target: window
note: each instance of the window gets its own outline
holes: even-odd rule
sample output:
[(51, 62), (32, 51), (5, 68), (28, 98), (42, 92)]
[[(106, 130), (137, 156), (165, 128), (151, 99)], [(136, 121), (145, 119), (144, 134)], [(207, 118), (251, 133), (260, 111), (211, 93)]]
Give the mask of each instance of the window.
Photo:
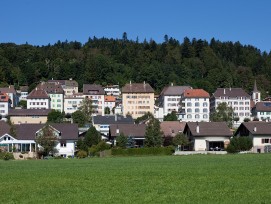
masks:
[(190, 109), (189, 107), (187, 110), (188, 113), (191, 113), (192, 111), (191, 107)]
[(62, 147), (66, 147), (66, 141), (65, 143), (64, 141), (60, 143), (61, 148)]
[(195, 111), (197, 113), (199, 113), (199, 108), (196, 108)]
[(207, 101), (206, 103), (205, 101), (203, 104), (203, 107), (207, 107), (208, 105)]
[(209, 115), (205, 114), (203, 116), (204, 119), (208, 118), (208, 116)]
[(195, 116), (196, 119), (200, 118), (200, 116), (201, 115), (197, 114)]
[(190, 115), (189, 113), (187, 116), (188, 119), (191, 119), (192, 117), (191, 113)]
[(243, 102), (239, 102), (239, 105), (243, 105)]
[(199, 102), (196, 102), (195, 105), (197, 107), (199, 107)]
[(189, 101), (187, 104), (188, 107), (191, 107), (192, 105), (191, 101), (190, 103)]
[(267, 138), (263, 138), (262, 140), (262, 144), (267, 143), (271, 143), (271, 139)]
[(203, 110), (204, 113), (207, 113), (208, 111), (207, 107), (206, 109), (205, 107)]

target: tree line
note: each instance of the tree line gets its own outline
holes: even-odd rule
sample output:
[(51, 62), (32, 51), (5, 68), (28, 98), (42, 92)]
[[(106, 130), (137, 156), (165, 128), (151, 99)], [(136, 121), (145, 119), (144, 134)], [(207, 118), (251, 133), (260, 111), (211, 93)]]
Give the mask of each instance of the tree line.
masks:
[(84, 83), (95, 83), (103, 85), (110, 84), (118, 84), (122, 86), (130, 81), (135, 82), (148, 82), (155, 90), (157, 94), (166, 86), (173, 82), (176, 85), (189, 85), (195, 88), (202, 88), (212, 94), (217, 87), (242, 87), (248, 92), (252, 91), (254, 81), (256, 78), (258, 87), (262, 92), (263, 96), (267, 95), (271, 88), (270, 77), (271, 79), (271, 54), (266, 52), (262, 52), (254, 46), (248, 45), (243, 45), (238, 42), (222, 42), (213, 38), (209, 42), (205, 40), (185, 37), (182, 42), (166, 35), (165, 34), (163, 43), (158, 43), (152, 40), (140, 42), (138, 40), (129, 40), (126, 32), (121, 39), (101, 38), (91, 37), (85, 44), (75, 41), (59, 41), (52, 45), (34, 46), (29, 44), (17, 45), (13, 43), (0, 43), (0, 86), (5, 86), (12, 84), (17, 86), (24, 85), (30, 86), (30, 90), (34, 88), (39, 81), (51, 79), (67, 79), (72, 78), (79, 82), (79, 90)]

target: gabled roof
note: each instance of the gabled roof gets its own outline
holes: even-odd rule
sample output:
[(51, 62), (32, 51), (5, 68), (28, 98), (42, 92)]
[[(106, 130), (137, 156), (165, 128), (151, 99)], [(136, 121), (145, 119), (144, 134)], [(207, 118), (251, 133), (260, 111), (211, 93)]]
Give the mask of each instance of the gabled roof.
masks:
[(45, 90), (36, 88), (34, 89), (33, 89), (27, 97), (27, 99), (37, 99), (35, 98), (42, 99), (49, 99), (49, 96)]
[[(110, 131), (111, 137), (115, 137), (120, 135), (120, 133), (123, 133), (125, 136), (138, 137), (144, 138), (145, 137), (146, 125), (144, 124), (112, 124), (114, 125), (110, 125)], [(117, 133), (117, 128), (119, 131), (119, 133)]]
[(240, 97), (245, 97), (250, 98), (250, 95), (245, 92), (242, 88), (217, 88), (217, 89), (213, 95), (215, 97), (222, 97), (220, 96), (227, 97), (233, 97), (231, 98)]
[(49, 112), (51, 112), (51, 109), (10, 109), (8, 115), (11, 116), (48, 116)]
[(238, 128), (235, 134), (236, 135), (242, 130), (245, 128), (248, 131), (253, 135), (271, 135), (271, 122), (252, 121), (250, 122), (243, 122)]
[[(34, 140), (36, 136), (36, 132), (42, 129), (45, 125), (46, 124), (19, 124), (21, 125), (16, 125), (16, 131), (17, 139), (20, 140)], [(76, 124), (70, 124), (60, 123), (58, 124), (50, 124), (50, 126), (51, 126), (61, 133), (61, 139), (64, 140), (77, 140), (79, 132), (78, 131), (78, 125)]]
[(13, 85), (10, 85), (12, 86), (0, 88), (0, 93), (11, 93), (16, 94), (16, 91)]
[(186, 123), (185, 122), (173, 121), (164, 121), (160, 123), (161, 132), (162, 130), (163, 132), (165, 137), (175, 137), (176, 134), (184, 132), (183, 131)]
[(208, 98), (210, 97), (209, 93), (202, 89), (189, 89), (185, 90), (183, 94), (185, 98)]
[(105, 92), (102, 86), (101, 85), (93, 84), (83, 84), (83, 94), (88, 95), (105, 95)]
[(93, 124), (109, 124), (107, 125), (116, 124), (134, 124), (134, 121), (132, 117), (131, 116), (127, 116), (125, 117), (121, 115), (109, 115), (105, 116), (97, 115), (98, 116), (93, 116)]
[(61, 84), (54, 83), (42, 82), (37, 86), (38, 89), (42, 89), (46, 91), (48, 95), (49, 94), (64, 94), (64, 91), (61, 85)]
[(188, 86), (167, 86), (169, 87), (164, 87), (164, 88), (161, 93), (160, 95), (167, 96), (181, 96), (185, 90), (190, 89), (192, 89), (192, 87)]
[(78, 87), (78, 85), (77, 81), (70, 79), (68, 80), (48, 80), (49, 83), (54, 83), (59, 84), (63, 86), (66, 85), (64, 86), (69, 86)]
[(10, 130), (10, 128), (9, 124), (4, 121), (1, 121), (0, 119), (0, 136), (4, 135), (5, 134), (9, 134)]
[(122, 89), (122, 93), (154, 93), (154, 91), (152, 87), (147, 83), (129, 83), (131, 84), (126, 84)]
[(255, 106), (256, 111), (259, 112), (271, 112), (271, 102), (269, 101), (265, 101), (267, 102), (257, 102)]
[[(189, 129), (193, 137), (197, 136), (195, 137), (206, 136), (228, 136), (228, 137), (232, 136), (232, 132), (231, 132), (229, 127), (227, 126), (226, 122), (187, 122), (184, 131), (185, 134), (188, 130)], [(197, 125), (199, 129), (198, 129), (199, 131), (197, 133)]]

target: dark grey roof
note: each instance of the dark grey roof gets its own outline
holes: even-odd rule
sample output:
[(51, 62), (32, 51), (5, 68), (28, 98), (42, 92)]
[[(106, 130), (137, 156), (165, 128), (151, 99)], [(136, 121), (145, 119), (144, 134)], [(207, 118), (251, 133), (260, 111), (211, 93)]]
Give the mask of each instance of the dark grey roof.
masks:
[(16, 94), (16, 93), (15, 89), (13, 85), (8, 86), (10, 87), (6, 87), (0, 88), (0, 93), (11, 93)]
[(48, 94), (55, 94), (53, 93), (60, 94), (64, 94), (64, 91), (61, 85), (62, 84), (51, 83), (45, 82), (41, 82), (37, 87), (37, 88), (45, 90)]
[(154, 91), (152, 87), (147, 83), (133, 83), (129, 84), (126, 84), (122, 89), (122, 93), (154, 93)]
[(105, 92), (102, 86), (101, 85), (91, 84), (83, 84), (83, 94), (88, 95), (105, 95)]
[(8, 115), (11, 116), (48, 116), (48, 113), (51, 112), (51, 109), (10, 109)]
[[(21, 125), (16, 125), (16, 131), (17, 139), (22, 140), (34, 140), (36, 135), (36, 132), (43, 128), (46, 125), (42, 124), (19, 124)], [(79, 131), (78, 130), (78, 125), (76, 124), (70, 124), (60, 123), (58, 124), (51, 124), (49, 125), (61, 132), (61, 139), (66, 140), (77, 140), (78, 138)]]
[(162, 90), (161, 95), (168, 96), (181, 96), (185, 90), (190, 89), (192, 89), (192, 87), (188, 86), (169, 86), (167, 87), (166, 87)]
[(267, 101), (263, 102), (257, 102), (255, 106), (256, 111), (259, 112), (271, 112), (271, 103), (270, 101)]
[(63, 86), (65, 85), (66, 86), (71, 86), (78, 87), (78, 85), (77, 81), (71, 79), (69, 80), (48, 80), (49, 83), (54, 83), (59, 84)]
[(132, 117), (130, 116), (126, 116), (126, 117), (119, 115), (110, 115), (106, 116), (96, 115), (98, 116), (93, 116), (93, 124), (109, 124), (107, 125), (116, 124), (134, 124), (134, 121)]
[(20, 86), (20, 91), (23, 92), (28, 92), (28, 88), (30, 87), (27, 86)]
[(9, 124), (4, 121), (1, 121), (0, 119), (0, 137), (4, 135), (5, 134), (9, 134), (10, 132), (10, 128)]
[[(144, 138), (145, 137), (146, 125), (144, 124), (112, 124), (114, 125), (110, 125), (110, 133), (111, 137), (115, 137), (120, 135), (120, 133), (122, 133), (126, 136), (136, 137), (140, 137)], [(117, 128), (119, 131), (119, 133), (117, 133)]]
[(160, 123), (160, 126), (161, 130), (163, 133), (165, 137), (176, 137), (174, 136), (180, 132), (183, 132), (184, 128), (186, 123), (185, 122), (173, 121), (164, 121)]
[[(232, 133), (225, 122), (187, 122), (184, 131), (185, 134), (188, 130), (189, 129), (192, 135), (195, 136), (230, 136), (228, 137), (232, 136)], [(197, 134), (197, 124), (199, 127), (199, 131)]]
[[(241, 131), (245, 132), (244, 131), (244, 128), (249, 131), (252, 135), (271, 135), (271, 122), (252, 121), (250, 122), (244, 122), (240, 125), (235, 134), (236, 135)], [(256, 130), (255, 128), (256, 126)]]
[(36, 98), (41, 99), (49, 99), (49, 96), (45, 90), (36, 88), (34, 89), (33, 89), (27, 97), (27, 99), (38, 99)]
[(250, 95), (245, 92), (242, 88), (217, 88), (217, 89), (213, 95), (215, 97), (222, 97), (220, 96), (227, 97), (233, 97), (231, 98), (240, 97), (245, 97), (250, 98)]

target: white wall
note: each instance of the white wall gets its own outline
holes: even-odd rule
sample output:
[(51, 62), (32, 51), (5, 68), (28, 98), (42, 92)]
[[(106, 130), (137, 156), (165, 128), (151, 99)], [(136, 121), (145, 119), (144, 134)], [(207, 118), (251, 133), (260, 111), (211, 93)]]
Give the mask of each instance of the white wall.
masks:
[(0, 115), (5, 116), (7, 116), (8, 115), (9, 103), (7, 102), (0, 102)]
[(50, 104), (49, 99), (27, 99), (27, 109), (50, 109)]
[(61, 147), (59, 142), (56, 147), (56, 148), (58, 151), (58, 155), (66, 155), (66, 157), (69, 156), (73, 156), (75, 151), (75, 141), (73, 140), (67, 140), (66, 143), (66, 147)]

